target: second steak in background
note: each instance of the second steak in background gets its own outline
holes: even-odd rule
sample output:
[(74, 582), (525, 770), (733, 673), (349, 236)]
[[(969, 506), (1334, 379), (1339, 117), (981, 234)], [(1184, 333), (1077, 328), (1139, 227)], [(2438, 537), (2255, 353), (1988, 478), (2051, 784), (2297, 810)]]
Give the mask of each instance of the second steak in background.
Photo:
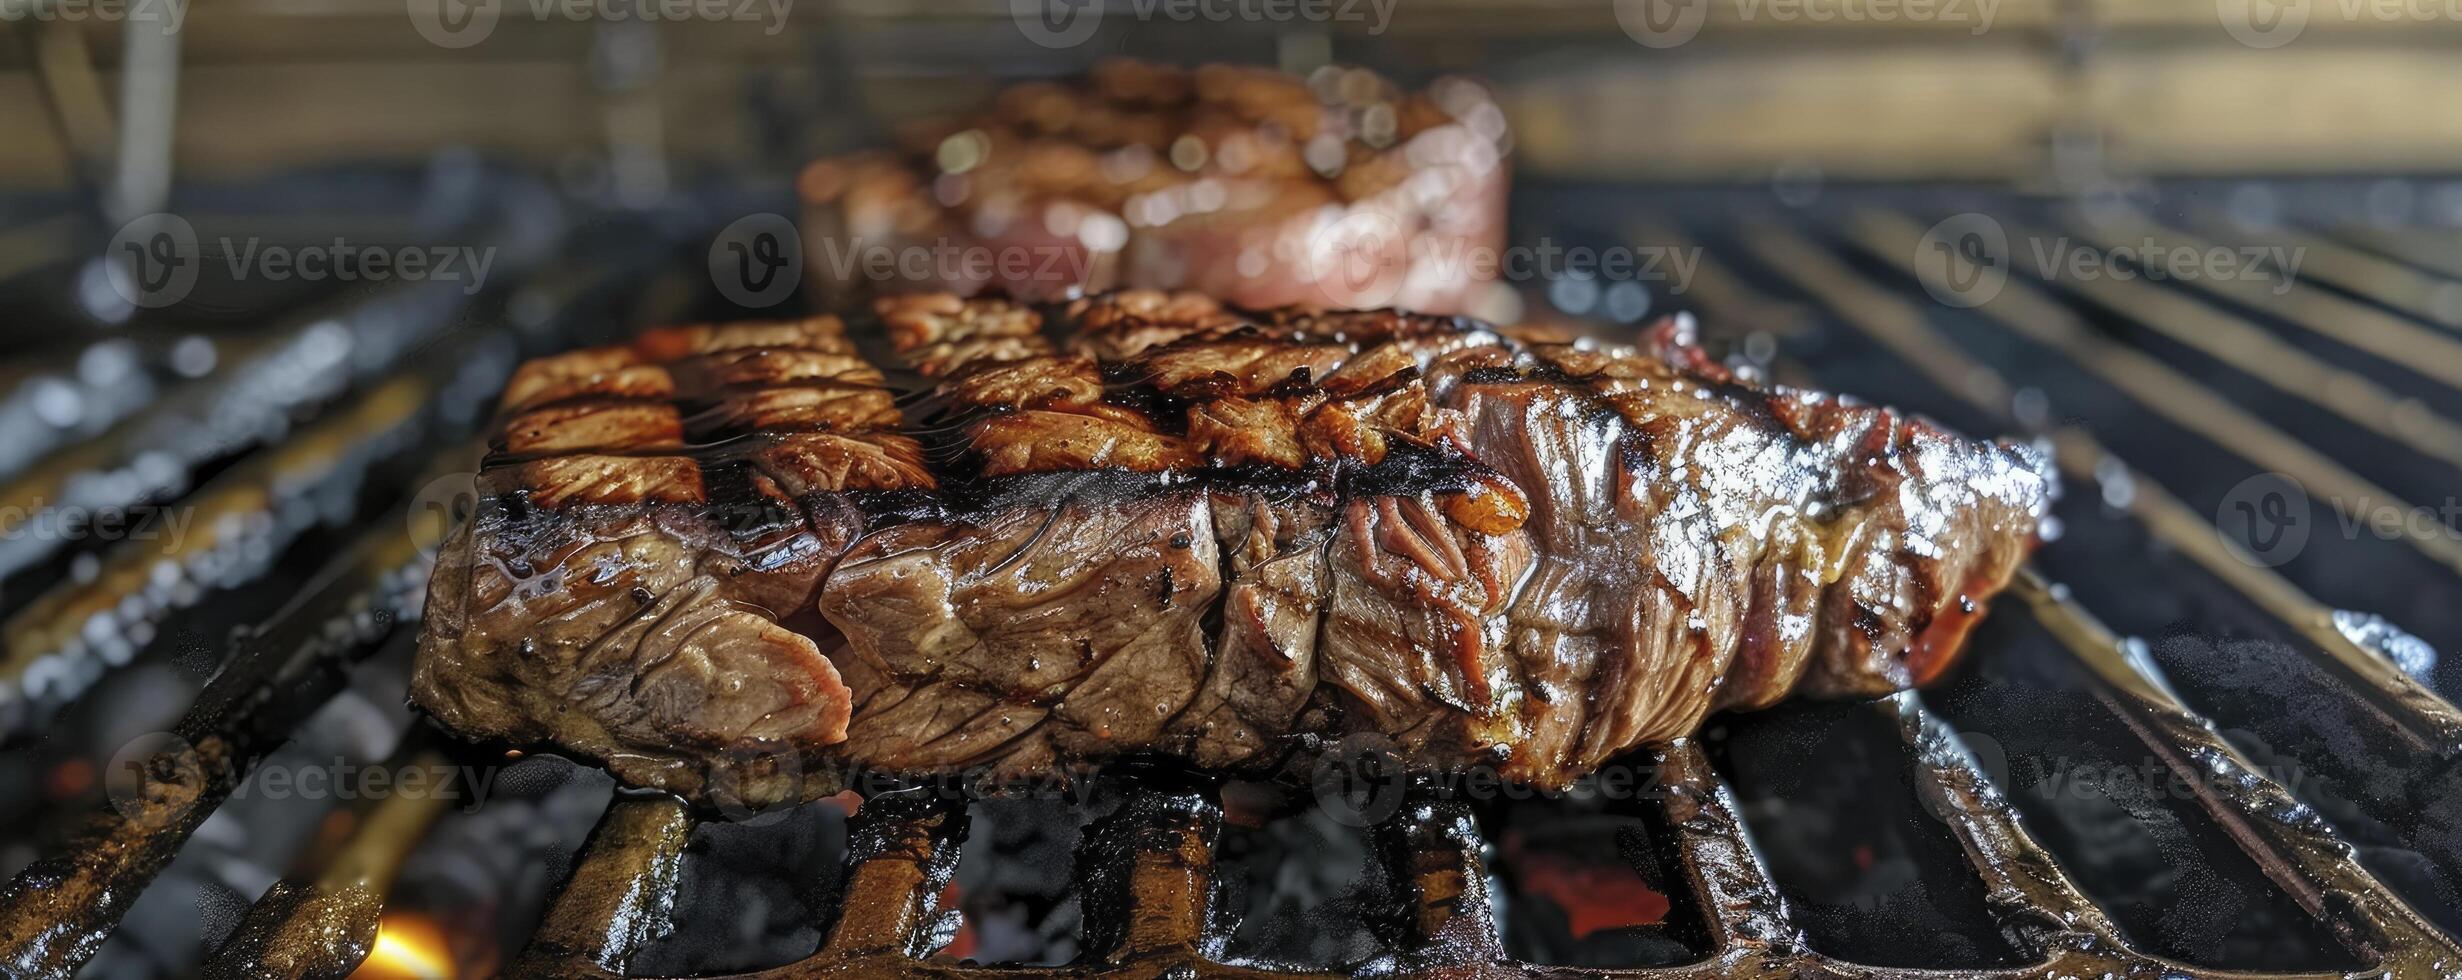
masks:
[(1456, 77), (1410, 93), (1364, 69), (1324, 68), (1304, 79), (1253, 66), (1208, 65), (1194, 70), (1113, 59), (1082, 80), (1013, 84), (979, 115), (914, 123), (901, 133), (900, 150), (828, 158), (810, 165), (799, 180), (810, 278), (838, 305), (879, 293), (949, 290), (968, 296), (989, 287), (1034, 300), (1127, 286), (1198, 290), (1238, 306), (1404, 307), (1430, 312), (1477, 312), (1504, 229), (1507, 135), (1503, 114), (1480, 84)]

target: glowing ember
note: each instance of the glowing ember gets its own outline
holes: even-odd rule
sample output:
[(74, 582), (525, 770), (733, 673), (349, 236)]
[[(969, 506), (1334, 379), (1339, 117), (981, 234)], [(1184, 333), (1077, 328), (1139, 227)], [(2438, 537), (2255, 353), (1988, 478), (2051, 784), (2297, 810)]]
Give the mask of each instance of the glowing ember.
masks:
[(361, 966), (350, 975), (352, 980), (453, 980), (457, 975), (445, 933), (429, 919), (405, 913), (386, 913), (382, 919), (372, 950)]
[(1667, 897), (1645, 883), (1637, 872), (1619, 862), (1581, 863), (1568, 856), (1541, 852), (1521, 857), (1520, 877), (1525, 890), (1547, 897), (1565, 912), (1572, 937), (1580, 940), (1600, 930), (1661, 923), (1670, 908)]

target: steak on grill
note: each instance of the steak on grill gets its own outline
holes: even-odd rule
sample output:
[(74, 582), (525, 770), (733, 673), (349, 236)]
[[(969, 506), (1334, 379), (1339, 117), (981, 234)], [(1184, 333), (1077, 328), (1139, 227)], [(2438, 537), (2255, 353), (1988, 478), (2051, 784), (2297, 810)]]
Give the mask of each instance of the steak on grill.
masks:
[[(1970, 442), (1888, 409), (1738, 378), (1697, 349), (1685, 321), (1664, 321), (1631, 346), (1521, 342), (1470, 320), (1396, 313), (1237, 312), (1196, 295), (1127, 291), (1050, 308), (933, 293), (881, 301), (878, 357), (863, 357), (837, 320), (665, 329), (626, 346), (534, 361), (511, 384), (478, 518), (441, 559), (413, 691), (421, 704), (462, 734), (557, 745), (603, 761), (623, 780), (706, 800), (757, 804), (829, 794), (849, 769), (1023, 780), (1130, 755), (1174, 756), (1211, 769), (1270, 769), (1333, 737), (1368, 734), (1424, 770), (1483, 766), (1530, 785), (1560, 786), (1640, 744), (1690, 734), (1712, 710), (1766, 706), (1793, 692), (1866, 696), (1933, 678), (2032, 545), (2050, 490), (2047, 461), (2028, 447)], [(903, 414), (883, 382), (891, 376), (922, 378)]]
[(1110, 58), (1081, 79), (1009, 85), (982, 112), (902, 126), (900, 149), (830, 157), (811, 164), (798, 180), (805, 253), (812, 280), (836, 305), (876, 293), (997, 289), (1013, 296), (1058, 297), (1119, 286), (1198, 289), (1240, 304), (1400, 305), (1450, 311), (1469, 309), (1488, 278), (1481, 259), (1501, 249), (1507, 188), (1505, 115), (1479, 84), (1461, 78), (1440, 79), (1423, 92), (1407, 91), (1364, 70), (1326, 67), (1304, 79), (1267, 68), (1213, 63), (1196, 69)]

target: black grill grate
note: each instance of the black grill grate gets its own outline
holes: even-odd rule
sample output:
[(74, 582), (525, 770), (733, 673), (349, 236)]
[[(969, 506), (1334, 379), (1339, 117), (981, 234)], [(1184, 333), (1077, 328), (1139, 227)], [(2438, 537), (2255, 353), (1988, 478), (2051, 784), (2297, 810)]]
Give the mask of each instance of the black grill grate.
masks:
[[(2448, 257), (2410, 258), (2373, 232), (2331, 241), (2331, 268), (2261, 315), (2235, 307), (2256, 299), (2227, 284), (2038, 283), (2019, 267), (1997, 300), (1961, 313), (1923, 303), (1912, 259), (1924, 222), (1897, 211), (1721, 226), (1683, 296), (1709, 323), (1763, 327), (1813, 356), (1770, 364), (1777, 376), (1901, 399), (1971, 430), (2036, 430), (2057, 442), (2072, 489), (2067, 532), (2000, 602), (1999, 617), (2028, 620), (2073, 661), (2101, 707), (2193, 792), (2192, 806), (2362, 966), (2348, 976), (2462, 975), (2462, 946), (2438, 926), (2462, 917), (2413, 887), (2387, 887), (2338, 828), (2344, 815), (2390, 816), (2457, 778), (2462, 715), (2314, 599), (2325, 562), (2266, 567), (2159, 482), (2191, 477), (2202, 502), (2213, 487), (2190, 468), (2214, 457), (2291, 475), (2325, 499), (2400, 501), (2378, 469), (2314, 435), (2351, 427), (2428, 459), (2445, 478), (2462, 458), (2442, 410), (2450, 332), (2427, 318)], [(1398, 898), (1369, 971), (1410, 976), (2340, 976), (2336, 972), (2239, 974), (2172, 962), (2145, 951), (2035, 837), (1962, 733), (1909, 692), (1872, 705), (1897, 735), (1918, 804), (1946, 827), (2019, 965), (1938, 970), (1862, 966), (1824, 955), (1800, 928), (1707, 744), (1689, 739), (1658, 750), (1655, 813), (1670, 889), (1700, 912), (1703, 956), (1688, 965), (1624, 969), (1561, 969), (1511, 959), (1489, 894), (1488, 837), (1470, 805), (1417, 793), (1372, 834)], [(0, 971), (29, 977), (72, 975), (262, 752), (295, 728), (357, 658), (405, 656), (425, 561), (399, 525), (379, 519), (262, 628), (248, 633), (177, 730), (186, 750), (158, 755), (141, 805), (97, 810), (60, 855), (29, 866), (0, 895)], [(1222, 813), (1210, 789), (1136, 783), (1115, 812), (1090, 826), (1078, 853), (1085, 960), (1071, 967), (980, 966), (933, 956), (956, 927), (943, 899), (966, 834), (968, 804), (920, 791), (871, 796), (851, 827), (842, 896), (812, 924), (825, 938), (811, 957), (747, 976), (1318, 976), (1225, 959), (1226, 912), (1212, 907)], [(2360, 758), (2302, 757), (2319, 772), (2403, 763), (2411, 795), (2323, 812), (2273, 780), (2191, 702), (2229, 714), (2259, 709), (2165, 677), (2160, 654), (2107, 630), (2088, 604), (2139, 632), (2159, 628), (2178, 610), (2220, 609), (2286, 643), (2328, 682), (2308, 695), (2389, 735)], [(542, 977), (613, 977), (669, 927), (697, 817), (673, 800), (617, 796), (509, 974)], [(345, 853), (352, 869), (269, 890), (207, 964), (213, 975), (332, 975), (351, 966), (373, 941), (391, 869), (417, 840), (423, 814), (404, 805)], [(2402, 589), (2448, 593), (2462, 557), (2452, 535), (2413, 527), (2372, 545), (2367, 567), (2403, 570)], [(2141, 415), (2181, 432), (2196, 451), (2140, 469), (2117, 455), (2148, 438), (2109, 423)], [(348, 410), (294, 437), (343, 455), (372, 437)], [(470, 379), (420, 368), (360, 399), (426, 398)], [(2057, 425), (2026, 393), (2059, 405), (2116, 394), (2133, 415), (2094, 405), (2081, 424)], [(2451, 842), (2380, 819), (2421, 854), (2462, 858)], [(1644, 221), (1635, 236), (1654, 245), (1690, 247), (1685, 226)], [(2407, 353), (2415, 376), (2386, 381), (2353, 365)], [(2233, 395), (2256, 388), (2299, 405), (2289, 428), (2274, 403), (2249, 408)], [(439, 419), (410, 442), (449, 448), (458, 420)], [(234, 486), (278, 482), (277, 464), (234, 470)], [(464, 465), (464, 450), (443, 448), (434, 470)], [(602, 280), (575, 276), (561, 295), (579, 297)], [(2152, 558), (2089, 566), (2115, 552)], [(1944, 323), (1997, 333), (1951, 337)], [(2296, 736), (2299, 720), (2264, 721)]]

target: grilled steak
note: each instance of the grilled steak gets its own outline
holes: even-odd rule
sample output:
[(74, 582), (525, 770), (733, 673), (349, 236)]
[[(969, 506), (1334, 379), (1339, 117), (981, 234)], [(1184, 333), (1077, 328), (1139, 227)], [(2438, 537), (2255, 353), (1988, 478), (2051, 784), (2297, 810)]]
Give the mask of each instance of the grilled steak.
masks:
[[(761, 803), (833, 793), (846, 769), (1026, 778), (1128, 755), (1172, 755), (1208, 768), (1269, 768), (1327, 737), (1372, 732), (1417, 768), (1489, 767), (1527, 784), (1560, 786), (1639, 744), (1688, 734), (1714, 709), (1763, 707), (1791, 693), (1867, 696), (1933, 678), (2029, 548), (2050, 490), (2045, 459), (2025, 447), (1973, 443), (1884, 408), (1739, 379), (1699, 352), (1682, 321), (1662, 322), (1631, 347), (1523, 343), (1469, 320), (1395, 313), (1238, 312), (1195, 295), (1127, 291), (1050, 308), (934, 293), (883, 300), (871, 359), (832, 320), (680, 329), (530, 364), (509, 389), (481, 515), (440, 561), (414, 694), (446, 724), (469, 735), (553, 743), (604, 761), (624, 780), (705, 799)], [(920, 379), (904, 412), (882, 385), (889, 376)]]
[(814, 282), (837, 301), (884, 292), (1001, 289), (1011, 295), (1048, 298), (1122, 286), (1197, 289), (1250, 307), (1302, 303), (1463, 311), (1482, 282), (1480, 254), (1501, 247), (1506, 188), (1504, 115), (1479, 85), (1462, 79), (1441, 80), (1424, 92), (1408, 92), (1361, 69), (1326, 68), (1304, 80), (1265, 68), (1212, 64), (1194, 70), (1113, 58), (1081, 80), (1013, 84), (982, 112), (905, 127), (899, 150), (833, 157), (813, 163), (800, 177), (806, 257)]

